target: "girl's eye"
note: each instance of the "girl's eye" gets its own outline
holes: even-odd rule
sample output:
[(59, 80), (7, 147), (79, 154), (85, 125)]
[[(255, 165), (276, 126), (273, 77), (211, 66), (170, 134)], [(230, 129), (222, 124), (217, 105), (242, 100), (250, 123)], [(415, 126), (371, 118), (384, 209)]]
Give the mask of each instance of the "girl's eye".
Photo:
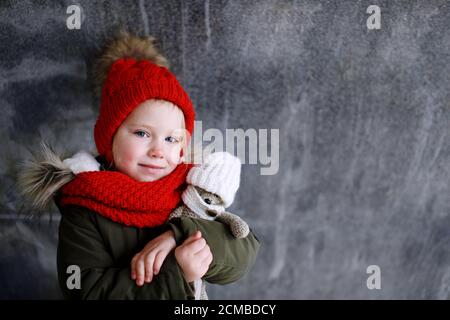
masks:
[(134, 134), (140, 137), (144, 137), (149, 135), (145, 132), (143, 131), (136, 131)]
[(165, 140), (171, 143), (178, 143), (179, 141), (179, 140), (171, 136), (169, 138), (168, 136)]
[(207, 204), (211, 204), (212, 203), (211, 199), (207, 198), (204, 199), (204, 200)]

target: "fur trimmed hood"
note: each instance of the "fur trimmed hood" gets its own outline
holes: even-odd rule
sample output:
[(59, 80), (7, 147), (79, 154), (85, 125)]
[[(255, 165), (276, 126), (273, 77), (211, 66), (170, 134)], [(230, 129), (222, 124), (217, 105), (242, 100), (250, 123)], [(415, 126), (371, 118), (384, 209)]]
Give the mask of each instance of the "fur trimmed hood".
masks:
[(51, 203), (53, 198), (62, 187), (73, 179), (77, 173), (88, 171), (97, 171), (101, 170), (101, 165), (93, 155), (86, 151), (82, 150), (71, 157), (63, 160), (62, 155), (57, 153), (45, 142), (41, 140), (40, 149), (32, 158), (21, 163), (18, 178), (18, 185), (20, 193), (29, 201), (33, 210), (44, 211), (48, 209)]

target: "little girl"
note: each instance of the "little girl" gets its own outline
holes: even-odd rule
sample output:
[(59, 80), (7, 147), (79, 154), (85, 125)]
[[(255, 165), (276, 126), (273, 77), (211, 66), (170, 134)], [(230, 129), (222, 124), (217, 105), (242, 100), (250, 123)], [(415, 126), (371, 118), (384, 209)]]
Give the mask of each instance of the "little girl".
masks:
[[(193, 130), (195, 114), (191, 100), (173, 74), (168, 70), (167, 61), (153, 45), (153, 39), (143, 39), (122, 33), (103, 53), (97, 65), (97, 78), (101, 92), (101, 107), (94, 131), (94, 137), (98, 153), (96, 159), (101, 166), (88, 171), (77, 172), (77, 166), (84, 167), (83, 158), (69, 165), (44, 145), (43, 160), (31, 162), (24, 168), (20, 180), (24, 193), (32, 197), (35, 207), (43, 207), (53, 196), (62, 216), (59, 228), (57, 262), (59, 283), (65, 297), (79, 299), (194, 299), (193, 282), (202, 279), (210, 283), (225, 284), (235, 281), (242, 277), (254, 263), (260, 243), (252, 232), (244, 239), (234, 239), (227, 226), (218, 222), (191, 218), (178, 218), (167, 221), (171, 212), (179, 205), (187, 174), (192, 165), (187, 163), (183, 156)], [(80, 270), (80, 286), (72, 286), (73, 270)]]

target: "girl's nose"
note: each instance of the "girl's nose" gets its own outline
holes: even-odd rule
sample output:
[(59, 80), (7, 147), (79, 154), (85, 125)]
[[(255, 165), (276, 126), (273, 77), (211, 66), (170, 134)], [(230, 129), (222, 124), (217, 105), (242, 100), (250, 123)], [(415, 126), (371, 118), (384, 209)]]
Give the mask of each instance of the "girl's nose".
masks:
[(163, 152), (160, 148), (156, 147), (155, 147), (150, 150), (150, 157), (153, 158), (162, 158), (164, 157), (164, 153)]

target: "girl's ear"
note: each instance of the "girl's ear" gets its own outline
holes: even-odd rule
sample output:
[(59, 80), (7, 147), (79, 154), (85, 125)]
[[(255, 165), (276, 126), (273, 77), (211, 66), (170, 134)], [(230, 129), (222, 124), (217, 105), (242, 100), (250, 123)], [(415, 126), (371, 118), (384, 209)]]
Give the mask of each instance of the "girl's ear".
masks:
[(180, 153), (179, 164), (184, 162), (185, 161), (184, 150), (185, 149), (181, 148)]

